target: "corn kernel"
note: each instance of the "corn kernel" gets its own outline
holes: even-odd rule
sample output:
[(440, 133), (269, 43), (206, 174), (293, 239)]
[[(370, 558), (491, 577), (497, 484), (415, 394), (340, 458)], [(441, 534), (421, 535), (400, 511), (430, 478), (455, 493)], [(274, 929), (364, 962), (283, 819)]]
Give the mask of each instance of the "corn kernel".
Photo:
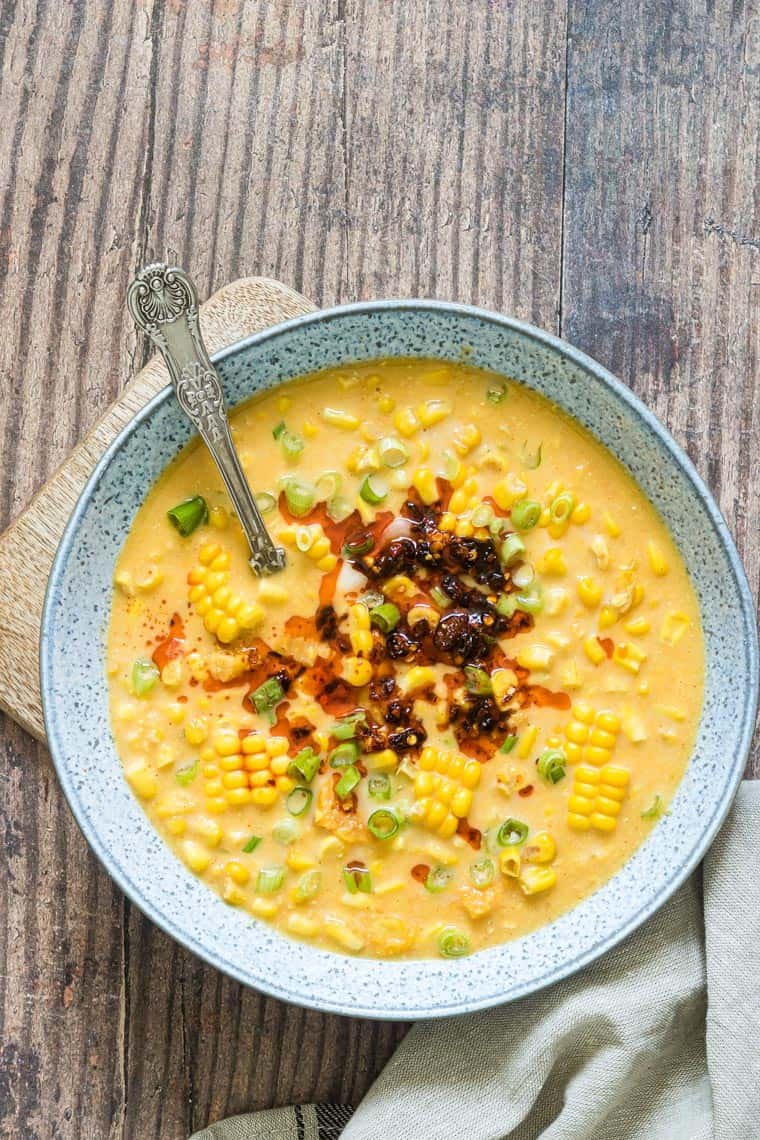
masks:
[(278, 792), (276, 788), (267, 786), (265, 787), (256, 787), (251, 790), (250, 801), (255, 804), (262, 807), (268, 807), (273, 805), (277, 798)]
[(250, 879), (250, 872), (248, 868), (238, 860), (229, 860), (226, 864), (224, 869), (226, 874), (236, 883), (241, 886), (247, 884)]
[(249, 906), (250, 911), (256, 916), (261, 918), (270, 919), (275, 916), (279, 908), (280, 904), (278, 900), (259, 898), (255, 898), (250, 901)]
[(387, 394), (380, 395), (376, 402), (379, 411), (383, 414), (389, 414), (395, 409), (395, 400)]
[(427, 467), (420, 467), (413, 473), (412, 484), (418, 492), (423, 502), (427, 505), (433, 504), (438, 498), (438, 492), (436, 478), (432, 470)]
[(229, 515), (223, 506), (215, 506), (210, 509), (209, 516), (209, 523), (216, 529), (225, 529), (229, 523)]
[(180, 849), (183, 858), (187, 865), (195, 874), (202, 874), (208, 867), (211, 862), (212, 856), (208, 849), (201, 844), (193, 840), (189, 839), (184, 841)]
[(613, 653), (613, 661), (629, 672), (634, 674), (638, 674), (642, 664), (646, 659), (647, 655), (642, 649), (630, 643), (618, 643), (615, 647)]
[(124, 771), (127, 780), (134, 791), (141, 799), (151, 799), (158, 793), (158, 783), (154, 774), (146, 766), (142, 765)]
[(522, 859), (520, 853), (507, 847), (501, 850), (499, 854), (499, 866), (502, 873), (507, 876), (516, 878), (520, 875)]
[(482, 436), (479, 428), (474, 423), (469, 423), (464, 425), (455, 431), (453, 438), (453, 446), (458, 455), (463, 457), (476, 447), (481, 442)]
[(543, 864), (551, 863), (556, 856), (557, 848), (553, 837), (548, 831), (541, 831), (532, 835), (523, 849), (522, 856), (526, 863)]
[(557, 616), (563, 612), (567, 605), (568, 601), (568, 593), (563, 587), (552, 587), (545, 592), (545, 613), (549, 616)]
[(612, 627), (618, 619), (618, 612), (614, 607), (606, 605), (601, 608), (598, 621), (599, 629), (602, 630)]
[(398, 432), (407, 439), (415, 434), (420, 428), (420, 424), (414, 412), (410, 407), (400, 409), (395, 413), (393, 422)]
[(592, 636), (585, 639), (583, 643), (583, 648), (587, 657), (593, 664), (598, 666), (605, 660), (606, 656), (605, 652), (598, 639)]
[(599, 604), (602, 594), (602, 588), (593, 578), (586, 576), (578, 580), (577, 588), (580, 599), (587, 608), (594, 608)]
[(349, 431), (354, 430), (359, 427), (359, 421), (358, 417), (351, 413), (339, 409), (327, 408), (322, 409), (320, 413), (321, 417), (328, 425)]
[(519, 665), (534, 672), (548, 672), (551, 668), (555, 656), (554, 652), (549, 646), (536, 644), (527, 646), (517, 651), (515, 656)]
[(603, 515), (603, 522), (610, 537), (618, 537), (621, 533), (621, 529), (614, 517), (607, 510)]
[(434, 685), (436, 680), (436, 673), (434, 668), (427, 666), (412, 666), (407, 672), (399, 681), (399, 687), (404, 694), (410, 694), (422, 691)]
[(520, 735), (516, 749), (518, 757), (525, 759), (530, 756), (535, 746), (538, 734), (538, 726), (531, 725)]
[(328, 916), (324, 918), (322, 925), (323, 932), (344, 949), (353, 952), (358, 952), (364, 947), (364, 940), (347, 924), (339, 919)]
[(560, 547), (552, 547), (545, 552), (542, 563), (541, 570), (544, 574), (558, 576), (566, 574), (567, 570), (567, 566), (563, 552)]
[(426, 428), (434, 425), (440, 422), (451, 414), (452, 409), (451, 404), (443, 400), (428, 400), (417, 408), (416, 415), (421, 425)]
[(274, 582), (268, 578), (263, 578), (260, 584), (258, 598), (259, 602), (267, 604), (281, 604), (287, 602), (289, 597), (289, 591), (284, 587)]
[(661, 549), (657, 543), (651, 540), (647, 544), (647, 552), (651, 569), (654, 574), (659, 577), (666, 575), (668, 572), (669, 566)]
[(518, 881), (523, 894), (530, 896), (549, 890), (555, 886), (557, 879), (556, 873), (549, 867), (530, 866), (522, 869)]
[(672, 646), (676, 645), (684, 635), (690, 624), (689, 619), (687, 615), (678, 611), (670, 611), (666, 616), (663, 623), (660, 634), (661, 641), (666, 644)]
[(291, 913), (286, 920), (286, 925), (289, 933), (302, 937), (312, 937), (318, 933), (319, 925), (317, 921), (299, 913)]
[(591, 515), (591, 511), (589, 505), (584, 502), (580, 502), (575, 507), (570, 517), (572, 523), (580, 525), (588, 521)]

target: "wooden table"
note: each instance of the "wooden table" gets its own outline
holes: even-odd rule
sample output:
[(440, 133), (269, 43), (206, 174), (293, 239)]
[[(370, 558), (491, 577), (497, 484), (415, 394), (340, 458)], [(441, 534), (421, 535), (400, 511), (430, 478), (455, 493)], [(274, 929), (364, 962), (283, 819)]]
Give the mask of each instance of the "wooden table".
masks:
[[(204, 294), (235, 277), (256, 272), (279, 278), (321, 303), (400, 294), (452, 298), (509, 312), (565, 336), (630, 383), (682, 443), (719, 500), (756, 587), (760, 568), (760, 402), (758, 398), (760, 13), (756, 0), (493, 0), (17, 0), (0, 6), (0, 454), (0, 528), (14, 516), (146, 357), (124, 309), (124, 289), (139, 265), (164, 254), (189, 268)], [(160, 933), (123, 899), (85, 846), (59, 790), (47, 753), (11, 723), (0, 724), (2, 863), (0, 942), (0, 1136), (172, 1140), (230, 1112), (299, 1100), (358, 1101), (405, 1028), (304, 1012), (246, 990), (203, 965)]]

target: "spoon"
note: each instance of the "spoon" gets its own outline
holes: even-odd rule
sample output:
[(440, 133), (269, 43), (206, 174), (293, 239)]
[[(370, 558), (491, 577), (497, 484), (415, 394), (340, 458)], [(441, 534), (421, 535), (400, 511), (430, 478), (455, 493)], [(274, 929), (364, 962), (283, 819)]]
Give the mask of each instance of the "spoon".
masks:
[(202, 438), (213, 458), (226, 487), (251, 551), (250, 566), (257, 575), (270, 575), (284, 568), (286, 561), (285, 551), (273, 543), (251, 491), (232, 440), (219, 375), (211, 362), (200, 331), (196, 290), (188, 276), (179, 268), (156, 262), (141, 269), (127, 290), (127, 304), (135, 323), (149, 335), (164, 357), (179, 404)]

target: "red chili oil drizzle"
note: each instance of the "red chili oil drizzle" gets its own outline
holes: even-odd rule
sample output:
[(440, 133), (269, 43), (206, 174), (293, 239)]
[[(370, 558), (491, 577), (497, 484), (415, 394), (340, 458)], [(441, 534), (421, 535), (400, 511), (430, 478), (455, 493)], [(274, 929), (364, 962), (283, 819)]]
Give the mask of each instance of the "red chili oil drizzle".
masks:
[(482, 834), (480, 830), (471, 826), (466, 819), (460, 819), (457, 828), (457, 834), (465, 840), (473, 849), (478, 850), (481, 848), (482, 838)]
[(483, 503), (488, 504), (493, 509), (494, 513), (497, 517), (506, 518), (510, 517), (510, 510), (501, 508), (493, 497), (489, 495), (483, 497)]
[(423, 885), (426, 884), (431, 869), (429, 865), (425, 864), (417, 864), (411, 868), (411, 875), (415, 880)]
[(168, 636), (158, 644), (152, 655), (152, 661), (161, 671), (167, 663), (183, 655), (185, 634), (184, 624), (179, 614), (174, 612), (170, 620)]
[(321, 607), (331, 604), (335, 594), (338, 578), (342, 564), (340, 558), (333, 570), (326, 573), (321, 580), (319, 590), (319, 603)]
[(568, 710), (571, 706), (571, 701), (569, 695), (564, 692), (554, 692), (541, 685), (536, 684), (527, 687), (525, 691), (528, 699), (527, 703), (535, 705), (539, 707), (548, 707), (560, 710)]
[(614, 650), (614, 641), (610, 638), (603, 638), (597, 637), (598, 642), (604, 651), (608, 659), (613, 657)]
[(525, 785), (524, 787), (518, 790), (518, 796), (525, 798), (529, 797), (533, 793), (534, 789), (533, 785)]

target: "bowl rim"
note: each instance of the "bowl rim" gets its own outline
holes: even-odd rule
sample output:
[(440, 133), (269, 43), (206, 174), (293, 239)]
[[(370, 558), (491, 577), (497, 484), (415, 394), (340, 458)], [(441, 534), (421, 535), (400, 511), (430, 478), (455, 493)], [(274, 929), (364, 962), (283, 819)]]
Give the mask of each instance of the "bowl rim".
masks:
[[(105, 870), (133, 904), (164, 932), (207, 963), (245, 985), (283, 1001), (322, 1012), (384, 1020), (428, 1019), (470, 1013), (514, 1001), (542, 990), (578, 972), (618, 945), (662, 907), (693, 872), (714, 840), (731, 807), (742, 778), (751, 745), (757, 713), (760, 672), (758, 638), (754, 602), (745, 571), (732, 536), (714, 498), (692, 462), (664, 425), (631, 389), (590, 356), (555, 335), (523, 321), (478, 306), (421, 298), (391, 298), (333, 306), (307, 313), (255, 332), (210, 355), (215, 365), (247, 349), (313, 324), (328, 324), (339, 318), (391, 311), (422, 313), (429, 311), (471, 318), (506, 329), (554, 350), (607, 386), (643, 421), (673, 462), (683, 471), (706, 512), (730, 566), (741, 604), (739, 613), (746, 632), (744, 646), (749, 682), (745, 691), (739, 745), (731, 763), (729, 779), (721, 800), (699, 839), (675, 874), (622, 926), (569, 961), (563, 962), (538, 979), (510, 985), (510, 992), (494, 1000), (494, 995), (428, 1008), (382, 1009), (374, 1006), (360, 1007), (310, 995), (297, 997), (268, 977), (252, 981), (242, 968), (221, 960), (213, 949), (183, 931), (155, 905), (140, 895), (127, 870), (117, 865), (80, 807), (65, 761), (65, 750), (57, 734), (54, 699), (47, 688), (52, 669), (51, 627), (58, 584), (83, 515), (98, 482), (128, 437), (174, 393), (169, 382), (129, 419), (98, 460), (79, 495), (63, 533), (49, 575), (42, 612), (39, 648), (40, 689), (47, 742), (60, 785), (79, 829)], [(601, 446), (608, 446), (592, 431)]]

